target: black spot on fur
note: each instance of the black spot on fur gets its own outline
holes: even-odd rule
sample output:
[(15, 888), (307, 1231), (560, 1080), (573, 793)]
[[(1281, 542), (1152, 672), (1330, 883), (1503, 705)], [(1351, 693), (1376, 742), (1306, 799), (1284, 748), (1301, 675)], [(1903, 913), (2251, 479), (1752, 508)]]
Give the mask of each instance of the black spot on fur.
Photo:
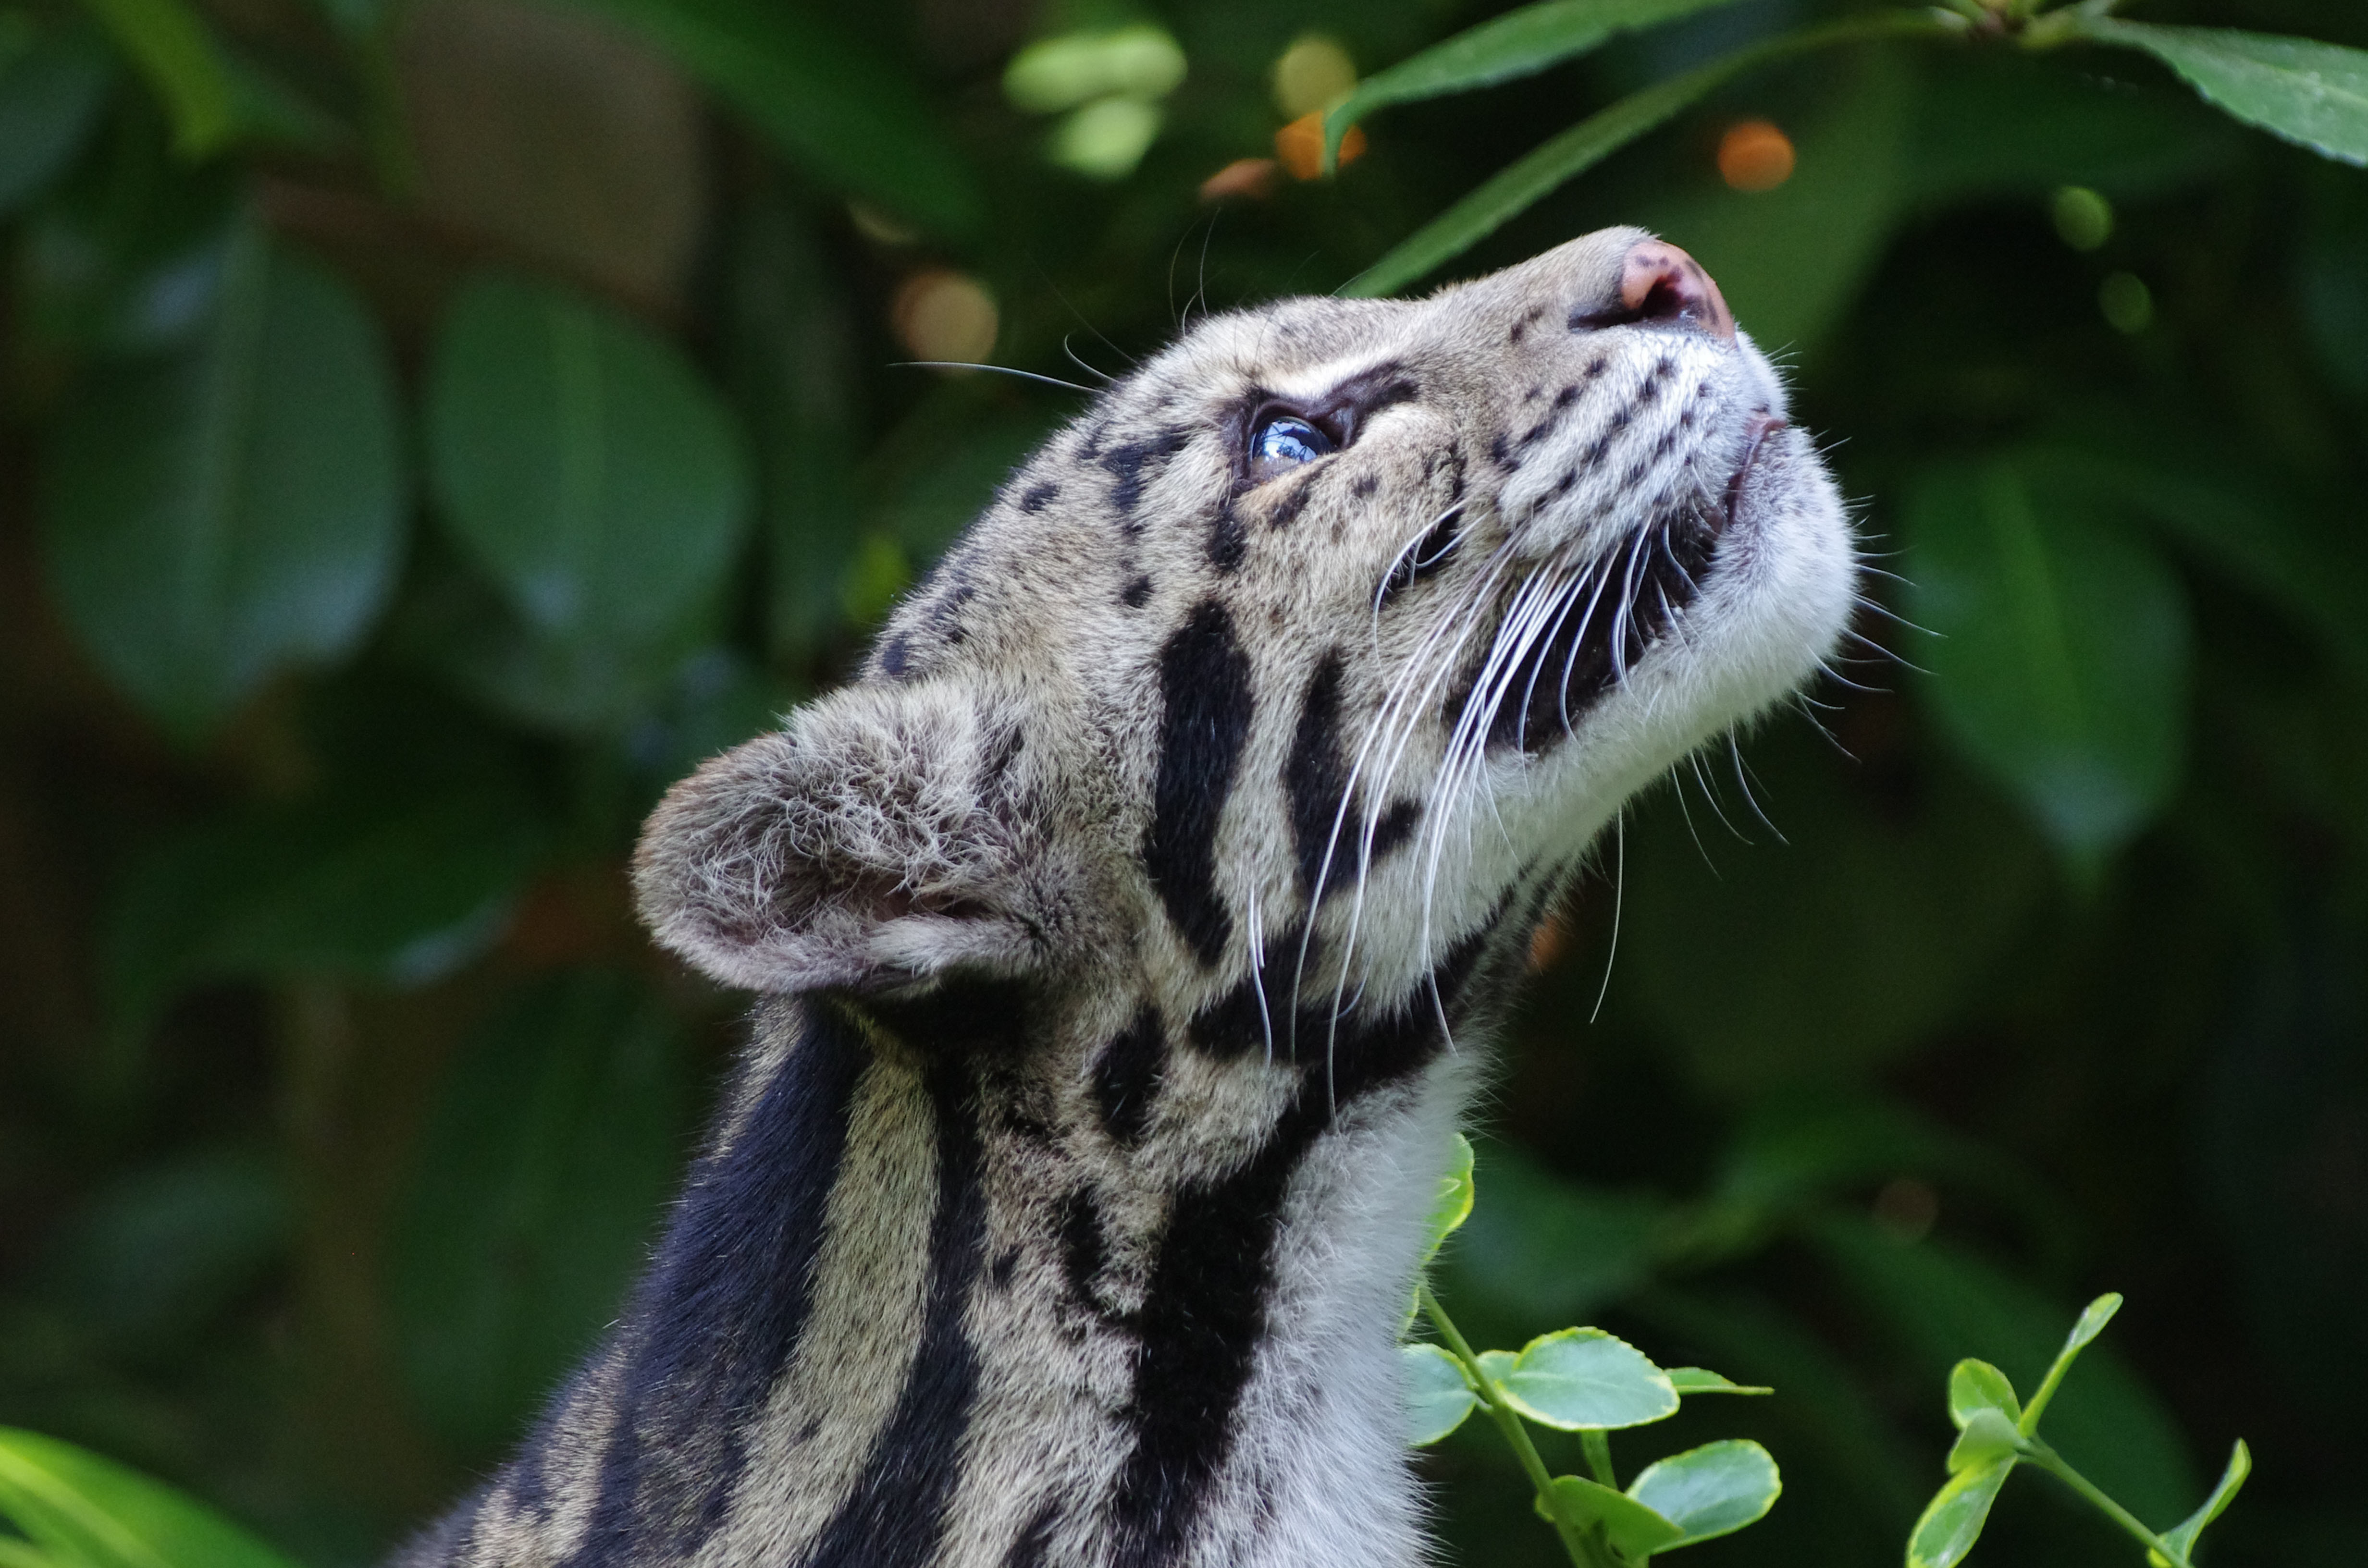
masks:
[(1104, 1128), (1116, 1142), (1130, 1146), (1139, 1141), (1147, 1124), (1164, 1059), (1164, 1042), (1160, 1014), (1156, 1007), (1146, 1005), (1131, 1025), (1110, 1042), (1094, 1066), (1093, 1086)]
[(949, 1505), (962, 1473), (961, 1449), (978, 1378), (978, 1360), (964, 1324), (967, 1303), (983, 1262), (986, 1237), (986, 1208), (975, 1096), (959, 1059), (938, 1056), (928, 1069), (928, 1091), (938, 1133), (938, 1189), (920, 1338), (894, 1413), (876, 1440), (854, 1490), (802, 1560), (804, 1568), (924, 1568), (939, 1560)]
[(1202, 601), (1163, 647), (1160, 662), (1163, 716), (1153, 816), (1144, 848), (1146, 869), (1178, 932), (1205, 965), (1215, 964), (1232, 931), (1231, 915), (1216, 894), (1215, 840), (1223, 806), (1230, 797), (1252, 718), (1253, 695), (1250, 663), (1235, 637), (1231, 615), (1214, 599)]
[(1212, 531), (1208, 545), (1208, 557), (1217, 572), (1229, 574), (1238, 568), (1246, 555), (1247, 545), (1247, 528), (1230, 502), (1221, 512)]
[(1500, 431), (1491, 437), (1488, 450), (1492, 460), (1508, 472), (1518, 467), (1520, 460), (1512, 454), (1510, 439), (1507, 433)]
[(1073, 1300), (1099, 1317), (1107, 1315), (1097, 1293), (1097, 1284), (1107, 1260), (1108, 1246), (1102, 1221), (1090, 1189), (1081, 1188), (1071, 1193), (1063, 1203), (1058, 1225), (1064, 1279)]
[(1019, 499), (1019, 506), (1021, 511), (1031, 514), (1040, 513), (1059, 495), (1059, 487), (1056, 483), (1048, 481), (1037, 484), (1027, 490)]
[(1350, 487), (1352, 495), (1360, 499), (1370, 497), (1377, 491), (1380, 482), (1378, 475), (1369, 472), (1357, 476), (1352, 482)]
[(697, 1162), (652, 1268), (636, 1291), (620, 1335), (624, 1361), (616, 1378), (617, 1421), (601, 1459), (591, 1516), (570, 1568), (608, 1568), (690, 1556), (721, 1522), (747, 1459), (743, 1443), (748, 1413), (762, 1407), (805, 1325), (828, 1196), (845, 1152), (849, 1102), (871, 1054), (855, 1024), (828, 1004), (807, 1008), (803, 1035), (765, 1085), (730, 1145)]
[(1309, 683), (1283, 773), (1301, 890), (1312, 905), (1320, 902), (1319, 878), (1330, 888), (1354, 880), (1360, 824), (1352, 803), (1347, 801), (1348, 769), (1338, 739), (1345, 655), (1337, 647), (1323, 654)]
[(1408, 799), (1397, 801), (1386, 809), (1375, 825), (1372, 842), (1372, 857), (1376, 863), (1408, 841), (1423, 812), (1421, 801)]
[(1121, 602), (1129, 608), (1139, 609), (1147, 603), (1152, 594), (1154, 585), (1151, 578), (1147, 575), (1138, 575), (1125, 586), (1121, 595)]
[(1280, 530), (1293, 522), (1304, 508), (1315, 486), (1319, 474), (1311, 472), (1287, 491), (1276, 501), (1266, 518), (1267, 527)]
[(882, 648), (880, 656), (880, 666), (883, 674), (893, 680), (903, 680), (907, 676), (909, 647), (907, 639), (901, 634), (890, 640)]
[(1111, 494), (1111, 505), (1123, 517), (1133, 514), (1151, 474), (1147, 473), (1190, 442), (1193, 432), (1189, 428), (1178, 428), (1114, 447), (1097, 460), (1116, 482)]

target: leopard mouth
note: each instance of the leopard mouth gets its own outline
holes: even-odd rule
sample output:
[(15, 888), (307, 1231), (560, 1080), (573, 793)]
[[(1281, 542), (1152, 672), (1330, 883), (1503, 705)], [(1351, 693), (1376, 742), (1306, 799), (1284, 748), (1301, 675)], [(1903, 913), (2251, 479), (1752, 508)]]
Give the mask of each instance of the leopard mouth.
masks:
[[(1730, 531), (1749, 526), (1748, 483), (1770, 437), (1786, 427), (1785, 419), (1763, 411), (1748, 420), (1744, 453), (1717, 496), (1686, 499), (1645, 522), (1573, 576), (1543, 612), (1531, 616), (1530, 645), (1513, 659), (1497, 661), (1501, 674), (1489, 681), (1493, 709), (1486, 729), (1487, 746), (1534, 755), (1568, 737), (1590, 708), (1624, 682), (1649, 648), (1668, 633), (1701, 593), (1713, 570), (1719, 545)], [(1480, 669), (1450, 701), (1450, 722), (1459, 719), (1478, 694)]]

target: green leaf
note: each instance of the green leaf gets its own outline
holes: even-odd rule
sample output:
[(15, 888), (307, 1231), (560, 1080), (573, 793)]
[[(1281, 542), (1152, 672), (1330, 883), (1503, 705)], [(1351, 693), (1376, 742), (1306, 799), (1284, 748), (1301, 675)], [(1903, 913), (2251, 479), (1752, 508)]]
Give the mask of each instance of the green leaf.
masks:
[(1384, 297), (1426, 276), (1581, 172), (1656, 128), (1724, 83), (1745, 72), (1790, 55), (1857, 40), (1933, 32), (1937, 24), (1917, 14), (1884, 11), (1800, 31), (1738, 51), (1637, 92), (1563, 131), (1486, 180), (1338, 290), (1349, 297)]
[(64, 1568), (58, 1560), (41, 1551), (21, 1538), (11, 1536), (0, 1536), (0, 1568)]
[(2021, 1408), (2009, 1381), (1997, 1368), (1982, 1360), (1968, 1358), (1957, 1363), (1951, 1372), (1948, 1390), (1949, 1414), (1953, 1424), (1963, 1431), (1976, 1413), (1987, 1410), (2000, 1413), (2010, 1423), (2021, 1419)]
[(2327, 502), (2292, 489), (2287, 475), (2240, 454), (2213, 450), (2216, 442), (2183, 432), (2120, 428), (2038, 448), (2021, 460), (2037, 484), (2060, 486), (2086, 507), (2144, 519), (2311, 631), (2356, 673), (2368, 674), (2368, 555), (2350, 534), (2328, 535), (2319, 521)]
[(438, 336), (428, 378), (427, 421), (430, 471), (444, 523), (497, 584), (517, 613), (542, 637), (573, 647), (630, 648), (664, 640), (723, 582), (746, 525), (749, 489), (745, 453), (729, 412), (675, 348), (613, 311), (548, 286), (487, 276), (470, 284), (453, 304)]
[(2110, 1292), (2092, 1301), (2078, 1318), (2025, 1410), (2019, 1418), (2020, 1430), (2026, 1434), (2034, 1432), (2042, 1415), (2079, 1352), (2091, 1343), (2117, 1312), (2123, 1301), (2121, 1294)]
[(295, 1568), (290, 1560), (214, 1510), (178, 1491), (81, 1448), (29, 1432), (0, 1426), (0, 1515), (4, 1515), (61, 1568)]
[(1766, 1516), (1782, 1493), (1781, 1475), (1772, 1457), (1757, 1442), (1731, 1438), (1698, 1447), (1656, 1462), (1638, 1474), (1627, 1489), (1628, 1495), (1679, 1528), (1683, 1538), (1659, 1550), (1689, 1545), (1738, 1530)]
[(108, 920), (102, 971), (118, 1030), (136, 1033), (182, 986), (235, 977), (325, 976), (408, 986), (438, 978), (484, 949), (503, 929), (517, 894), (541, 855), (547, 835), (529, 801), (506, 781), (398, 793), (393, 800), (337, 800), (206, 824), (167, 840), (135, 861)]
[(1737, 1384), (1720, 1374), (1702, 1368), (1687, 1367), (1666, 1369), (1666, 1374), (1680, 1396), (1708, 1393), (1748, 1395), (1769, 1395), (1775, 1392), (1772, 1387)]
[(1406, 1441), (1409, 1447), (1423, 1447), (1437, 1442), (1458, 1428), (1479, 1403), (1465, 1369), (1454, 1357), (1438, 1346), (1425, 1343), (1400, 1346), (1401, 1372), (1406, 1400)]
[(69, 403), (51, 437), (42, 519), (48, 580), (56, 603), (97, 665), (171, 732), (191, 740), (210, 731), (260, 684), (287, 665), (339, 657), (366, 633), (392, 586), (400, 554), (406, 492), (393, 378), (381, 334), (347, 285), (309, 259), (272, 244), (250, 228), (231, 244), (213, 323), (196, 352), (101, 371)]
[(974, 175), (943, 130), (924, 89), (857, 35), (825, 20), (823, 10), (754, 0), (578, 0), (647, 35), (791, 159), (843, 191), (872, 199), (915, 222), (957, 237), (977, 229), (985, 213)]
[(1458, 1229), (1472, 1213), (1474, 1200), (1474, 1152), (1468, 1139), (1460, 1132), (1453, 1136), (1453, 1153), (1447, 1170), (1440, 1178), (1437, 1195), (1426, 1222), (1426, 1242), (1422, 1254), (1422, 1264), (1427, 1266), (1448, 1236)]
[(1779, 1386), (1786, 1397), (1754, 1414), (1785, 1430), (1788, 1454), (1795, 1460), (1850, 1478), (1849, 1503), (1826, 1516), (1836, 1533), (1827, 1545), (1838, 1558), (1896, 1550), (1930, 1494), (1922, 1467), (1908, 1461), (1909, 1448), (1891, 1417), (1871, 1396), (1862, 1375), (1798, 1319), (1761, 1299), (1708, 1296), (1664, 1286), (1652, 1289), (1628, 1303), (1658, 1334), (1701, 1345)]
[(639, 983), (617, 972), (564, 971), (516, 994), (465, 1045), (437, 1096), (398, 1203), (388, 1250), (388, 1300), (398, 1366), (420, 1411), (447, 1439), (477, 1455), (500, 1446), (609, 1324), (653, 1234), (676, 1173), (686, 1092), (675, 1025), (666, 1008)]
[(57, 28), (35, 33), (20, 13), (0, 14), (0, 217), (14, 211), (55, 176), (83, 145), (105, 101), (110, 74), (107, 54), (86, 28)]
[(1582, 1477), (1562, 1475), (1550, 1483), (1548, 1502), (1565, 1522), (1584, 1532), (1600, 1530), (1612, 1547), (1625, 1558), (1641, 1562), (1655, 1551), (1682, 1542), (1684, 1529), (1637, 1499)]
[(173, 121), (175, 150), (185, 158), (202, 158), (226, 145), (238, 131), (241, 88), (211, 30), (199, 12), (180, 0), (85, 0), (163, 101)]
[(2183, 595), (2176, 579), (2152, 551), (2054, 492), (2035, 489), (2021, 471), (2001, 460), (1982, 467), (1928, 472), (1909, 497), (1907, 522), (1910, 616), (1935, 635), (1918, 653), (1931, 674), (1928, 689), (1945, 729), (1966, 755), (2014, 790), (2078, 871), (2088, 875), (2164, 806), (2178, 784), (2184, 752), (2190, 633)]
[(1500, 1377), (1491, 1369), (1509, 1403), (1523, 1415), (1562, 1430), (1614, 1429), (1660, 1421), (1679, 1410), (1679, 1398), (1668, 1376), (1626, 1343), (1598, 1328), (1571, 1328), (1538, 1337), (1522, 1349)]
[[(2061, 1305), (1976, 1257), (1935, 1238), (1902, 1246), (1860, 1215), (1833, 1214), (1812, 1221), (1807, 1232), (1836, 1268), (1843, 1286), (1905, 1352), (1904, 1369), (1938, 1386), (1965, 1352), (1976, 1353), (2021, 1385), (2036, 1387), (2063, 1339)], [(2083, 1355), (2078, 1371), (2047, 1412), (2048, 1443), (2108, 1494), (2142, 1517), (2174, 1518), (2202, 1488), (2178, 1427), (2158, 1395), (2103, 1346)]]
[(1952, 1474), (2014, 1457), (2020, 1452), (2022, 1436), (2012, 1420), (1998, 1408), (1983, 1407), (1970, 1411), (1959, 1437), (1946, 1457), (1946, 1469)]
[(2160, 1537), (2166, 1544), (2175, 1549), (2180, 1557), (2191, 1559), (2201, 1532), (2227, 1508), (2249, 1474), (2251, 1466), (2248, 1447), (2240, 1439), (2235, 1444), (2224, 1472), (2209, 1496), (2192, 1514)]
[(1906, 1554), (1907, 1568), (1952, 1568), (1964, 1558), (1977, 1541), (1996, 1497), (2017, 1461), (2010, 1458), (1955, 1472), (1934, 1496), (1912, 1530)]
[(2368, 166), (2368, 51), (2315, 40), (2233, 30), (2132, 23), (2106, 17), (2076, 15), (2067, 18), (2067, 28), (2075, 37), (2144, 51), (2165, 62), (2205, 98), (2233, 117), (2333, 159)]
[(1471, 90), (1531, 74), (1587, 52), (1617, 32), (1654, 26), (1733, 0), (1541, 0), (1472, 28), (1360, 82), (1351, 95), (1326, 116), (1326, 158), (1333, 159), (1348, 130), (1382, 107)]

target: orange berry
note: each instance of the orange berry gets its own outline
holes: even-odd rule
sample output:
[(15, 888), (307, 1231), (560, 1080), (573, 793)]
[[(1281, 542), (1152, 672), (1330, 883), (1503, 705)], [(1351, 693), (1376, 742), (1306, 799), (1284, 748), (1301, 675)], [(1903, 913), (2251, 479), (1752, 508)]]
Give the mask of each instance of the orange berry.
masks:
[[(1309, 113), (1289, 123), (1276, 132), (1275, 146), (1280, 162), (1299, 180), (1313, 180), (1323, 174), (1324, 117), (1321, 111)], [(1360, 127), (1352, 127), (1345, 136), (1338, 150), (1338, 164), (1344, 167), (1366, 152), (1367, 140)]]
[(1795, 164), (1794, 146), (1780, 128), (1763, 119), (1741, 121), (1729, 128), (1721, 139), (1717, 153), (1717, 166), (1725, 184), (1738, 191), (1758, 192), (1772, 189), (1783, 184), (1793, 174)]

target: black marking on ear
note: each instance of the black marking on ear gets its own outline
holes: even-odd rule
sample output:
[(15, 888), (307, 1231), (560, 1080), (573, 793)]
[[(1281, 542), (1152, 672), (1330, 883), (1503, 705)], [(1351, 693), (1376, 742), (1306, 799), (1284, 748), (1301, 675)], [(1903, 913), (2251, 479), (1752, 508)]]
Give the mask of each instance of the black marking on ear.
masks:
[(1228, 501), (1218, 516), (1208, 542), (1208, 556), (1213, 567), (1222, 574), (1229, 574), (1238, 568), (1246, 555), (1247, 545), (1247, 532), (1232, 502)]
[(879, 657), (881, 671), (892, 680), (903, 680), (907, 677), (909, 645), (906, 636), (898, 634), (882, 646)]
[[(1321, 903), (1323, 894), (1354, 878), (1359, 835), (1354, 802), (1343, 803), (1349, 781), (1338, 737), (1345, 654), (1335, 647), (1322, 655), (1309, 682), (1283, 772), (1301, 891), (1312, 908)], [(1348, 877), (1336, 884), (1331, 872), (1347, 871)], [(1327, 886), (1318, 892), (1318, 876), (1324, 877)]]
[(1152, 594), (1154, 585), (1152, 579), (1147, 575), (1138, 575), (1121, 592), (1121, 602), (1129, 608), (1139, 609), (1147, 603)]
[(1380, 480), (1377, 474), (1367, 472), (1359, 475), (1351, 482), (1350, 490), (1353, 496), (1360, 499), (1372, 496), (1379, 487)]
[(1056, 482), (1045, 481), (1031, 486), (1021, 496), (1018, 504), (1020, 511), (1030, 514), (1040, 513), (1059, 495), (1059, 485)]
[(1173, 924), (1204, 965), (1215, 965), (1232, 932), (1232, 915), (1216, 895), (1216, 834), (1248, 737), (1254, 699), (1250, 662), (1236, 639), (1231, 616), (1222, 602), (1204, 599), (1163, 647), (1160, 661), (1163, 719), (1152, 816), (1144, 847), (1145, 867)]
[[(729, 1145), (711, 1148), (694, 1165), (651, 1269), (636, 1290), (620, 1336), (621, 1359), (612, 1395), (618, 1417), (601, 1455), (588, 1524), (569, 1568), (610, 1568), (689, 1557), (721, 1524), (745, 1467), (748, 1413), (762, 1408), (806, 1324), (828, 1198), (845, 1154), (849, 1105), (871, 1053), (854, 1022), (825, 1003), (806, 1006), (801, 1037), (766, 1082)], [(791, 1004), (770, 1004), (771, 1028), (789, 1028)]]
[(933, 1110), (937, 1139), (938, 1187), (920, 1337), (893, 1415), (877, 1437), (853, 1491), (801, 1561), (802, 1568), (925, 1568), (939, 1561), (948, 1512), (962, 1470), (962, 1450), (979, 1374), (978, 1358), (963, 1321), (985, 1254), (987, 1218), (975, 1088), (959, 1060), (939, 1057), (927, 1069), (927, 1091)]
[(1104, 1128), (1117, 1143), (1131, 1147), (1142, 1139), (1160, 1082), (1165, 1049), (1161, 1015), (1156, 1006), (1145, 1004), (1131, 1025), (1110, 1042), (1094, 1066), (1093, 1087)]

